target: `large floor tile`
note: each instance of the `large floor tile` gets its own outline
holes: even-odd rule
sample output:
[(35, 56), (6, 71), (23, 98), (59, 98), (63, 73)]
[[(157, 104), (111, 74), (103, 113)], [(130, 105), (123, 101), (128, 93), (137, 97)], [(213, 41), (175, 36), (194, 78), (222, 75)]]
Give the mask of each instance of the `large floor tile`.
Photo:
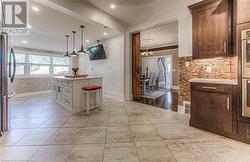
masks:
[(103, 162), (139, 162), (138, 156), (137, 155), (136, 148), (134, 143), (114, 143), (110, 144), (105, 144), (104, 157), (104, 158)]
[(41, 145), (46, 144), (47, 141), (55, 134), (58, 129), (56, 128), (40, 128), (42, 129), (37, 129), (33, 131), (33, 132), (26, 136), (17, 143), (16, 145)]
[(105, 143), (106, 134), (107, 128), (106, 126), (101, 126), (99, 127), (86, 127), (81, 130), (83, 130), (79, 136), (76, 141), (76, 144), (86, 144), (91, 143), (89, 144), (94, 143)]
[(106, 142), (108, 143), (125, 142), (131, 142), (132, 140), (132, 136), (131, 131), (129, 126), (109, 126), (107, 130), (107, 138)]
[(61, 146), (45, 146), (41, 147), (39, 151), (33, 156), (32, 160), (36, 161), (37, 162), (62, 162), (66, 161), (66, 160), (70, 154), (73, 148), (73, 146), (69, 145), (63, 145)]
[(64, 127), (70, 127), (68, 128), (77, 127), (85, 127), (87, 122), (87, 117), (85, 116), (78, 116), (76, 117), (72, 117), (68, 120), (67, 120), (63, 126)]
[(2, 152), (2, 154), (0, 158), (3, 161), (27, 161), (31, 160), (33, 156), (39, 149), (39, 147), (37, 146), (26, 146), (24, 147), (10, 147), (6, 149)]
[(49, 121), (47, 121), (40, 126), (40, 128), (58, 128), (62, 127), (69, 118), (70, 117), (59, 117), (57, 118), (51, 118), (47, 120)]
[(2, 137), (0, 137), (0, 146), (12, 146), (14, 145), (23, 138), (33, 131), (32, 129), (12, 129), (8, 132), (4, 133)]
[(59, 128), (59, 132), (58, 130), (55, 135), (46, 143), (48, 144), (53, 145), (62, 144), (60, 145), (65, 145), (67, 144), (72, 145), (76, 143), (78, 137), (81, 135), (82, 129), (78, 128), (61, 128), (60, 130)]
[(133, 137), (135, 141), (153, 140), (157, 140), (161, 139), (159, 135), (153, 126), (149, 124), (150, 125), (132, 125), (130, 126), (132, 131)]
[(174, 157), (168, 149), (163, 141), (159, 140), (161, 141), (150, 141), (136, 142), (137, 151), (139, 156), (140, 161), (145, 162), (177, 162)]
[(86, 144), (88, 145), (75, 146), (72, 151), (70, 155), (67, 159), (66, 161), (69, 162), (102, 162), (104, 146), (104, 144)]

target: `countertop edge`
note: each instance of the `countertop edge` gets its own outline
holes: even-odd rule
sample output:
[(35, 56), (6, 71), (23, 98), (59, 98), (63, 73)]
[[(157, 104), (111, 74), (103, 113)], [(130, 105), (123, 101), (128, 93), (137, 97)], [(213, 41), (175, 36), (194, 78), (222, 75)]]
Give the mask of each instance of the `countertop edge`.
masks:
[(64, 80), (70, 80), (75, 81), (80, 80), (84, 80), (97, 79), (102, 79), (102, 77), (96, 76), (97, 77), (93, 76), (93, 78), (91, 75), (90, 77), (86, 77), (74, 78), (60, 77), (53, 77), (53, 79)]
[(189, 82), (192, 83), (200, 83), (215, 84), (221, 84), (234, 85), (238, 85), (238, 84), (237, 80), (218, 79), (208, 79), (194, 78), (195, 79), (190, 79)]

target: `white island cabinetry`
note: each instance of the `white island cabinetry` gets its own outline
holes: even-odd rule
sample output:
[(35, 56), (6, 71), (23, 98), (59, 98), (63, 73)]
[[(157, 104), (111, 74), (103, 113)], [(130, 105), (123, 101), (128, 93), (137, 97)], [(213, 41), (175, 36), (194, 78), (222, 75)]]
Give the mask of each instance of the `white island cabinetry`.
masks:
[[(82, 87), (95, 85), (96, 86), (102, 86), (102, 78), (100, 77), (93, 77), (75, 78), (55, 77), (53, 79), (53, 90), (52, 90), (55, 101), (69, 111), (73, 113), (77, 113), (83, 111), (82, 107), (83, 101), (81, 93), (82, 89)], [(95, 97), (93, 93), (90, 97), (91, 102), (97, 102), (95, 101), (96, 95)]]

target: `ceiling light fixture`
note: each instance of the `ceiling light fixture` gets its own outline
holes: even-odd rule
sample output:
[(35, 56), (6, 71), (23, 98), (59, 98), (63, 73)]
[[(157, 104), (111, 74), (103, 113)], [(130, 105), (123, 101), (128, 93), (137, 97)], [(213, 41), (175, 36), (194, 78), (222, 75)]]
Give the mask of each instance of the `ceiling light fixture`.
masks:
[(77, 53), (77, 54), (82, 55), (83, 54), (87, 54), (87, 53), (84, 48), (84, 28), (86, 28), (82, 25), (80, 26), (81, 28), (81, 48)]
[(91, 41), (87, 40), (85, 41), (88, 43)]
[(23, 40), (22, 42), (23, 44), (27, 44), (27, 41)]
[(115, 9), (117, 7), (113, 4), (111, 4), (110, 7), (111, 9)]
[(37, 7), (36, 6), (32, 6), (32, 8), (33, 10), (38, 12), (39, 11), (41, 10)]
[(146, 47), (147, 47), (145, 51), (140, 54), (143, 56), (152, 56), (153, 54), (153, 52), (149, 51), (149, 42), (153, 41), (153, 39), (145, 39), (141, 41), (147, 42), (146, 43)]
[(31, 29), (33, 27), (31, 25), (27, 25), (27, 28)]
[(71, 54), (70, 55), (70, 56), (75, 57), (75, 56), (79, 56), (76, 52), (76, 46), (75, 48), (76, 44), (75, 40), (76, 42), (76, 36), (75, 38), (76, 31), (72, 31), (73, 35), (72, 33), (73, 37), (73, 42), (72, 47), (73, 45), (73, 50)]
[(104, 36), (108, 35), (107, 28), (109, 27), (105, 26), (104, 25), (104, 30), (103, 35), (106, 35)]
[(64, 56), (65, 57), (71, 57), (69, 54), (68, 50), (68, 46), (69, 42), (68, 43), (69, 35), (64, 36), (66, 37), (66, 52)]

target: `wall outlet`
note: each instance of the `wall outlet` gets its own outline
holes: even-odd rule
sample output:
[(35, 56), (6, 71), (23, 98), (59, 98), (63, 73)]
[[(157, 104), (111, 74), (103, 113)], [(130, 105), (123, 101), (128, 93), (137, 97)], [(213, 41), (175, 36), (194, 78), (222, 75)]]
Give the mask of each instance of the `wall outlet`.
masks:
[(212, 68), (213, 67), (210, 66), (206, 67), (206, 71), (209, 72), (213, 71), (212, 70)]

